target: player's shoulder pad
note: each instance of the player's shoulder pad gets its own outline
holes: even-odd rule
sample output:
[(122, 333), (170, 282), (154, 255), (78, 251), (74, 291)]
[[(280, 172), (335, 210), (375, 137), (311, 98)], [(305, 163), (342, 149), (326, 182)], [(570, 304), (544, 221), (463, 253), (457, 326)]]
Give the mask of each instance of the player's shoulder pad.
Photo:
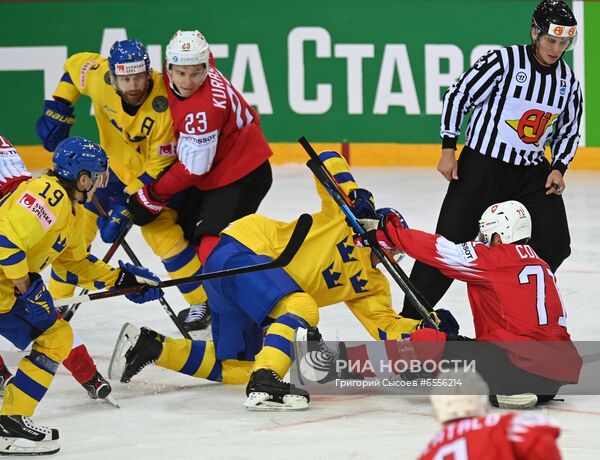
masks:
[(542, 428), (544, 427), (552, 429), (556, 434), (557, 437), (560, 432), (560, 427), (556, 421), (543, 415), (529, 414), (516, 414), (511, 421), (508, 431), (508, 435), (509, 439), (515, 442), (519, 442), (523, 441), (523, 437), (528, 434), (531, 429), (536, 428)]
[[(65, 65), (65, 70), (70, 74), (74, 85), (83, 90), (86, 84), (93, 79), (105, 79), (105, 75), (109, 72), (107, 59), (96, 53), (83, 52), (81, 53), (77, 53), (69, 57)], [(108, 83), (110, 84), (110, 74)]]
[(71, 201), (66, 192), (58, 183), (47, 176), (41, 176), (43, 177), (30, 180), (23, 189), (17, 189), (14, 204), (18, 208), (23, 208), (26, 215), (30, 214), (39, 221), (42, 227), (46, 230), (53, 226), (65, 218), (72, 208)]
[(500, 56), (501, 50), (495, 49), (491, 49), (486, 53), (479, 58), (472, 66), (475, 70), (479, 71), (483, 69), (487, 69), (495, 63), (500, 61)]

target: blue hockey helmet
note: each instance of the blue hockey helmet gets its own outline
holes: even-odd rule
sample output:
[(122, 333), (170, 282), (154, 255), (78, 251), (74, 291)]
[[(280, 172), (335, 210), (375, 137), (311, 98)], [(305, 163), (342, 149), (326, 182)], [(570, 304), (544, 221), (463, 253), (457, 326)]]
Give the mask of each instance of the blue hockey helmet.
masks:
[(98, 184), (99, 187), (106, 184), (108, 173), (108, 158), (103, 148), (96, 144), (82, 137), (74, 136), (65, 139), (58, 144), (54, 152), (52, 160), (54, 167), (54, 172), (63, 179), (75, 182), (83, 172), (89, 174), (93, 182)]
[(117, 41), (112, 45), (109, 53), (108, 60), (110, 71), (113, 75), (129, 75), (151, 71), (150, 60), (148, 53), (145, 47), (140, 41), (133, 39)]

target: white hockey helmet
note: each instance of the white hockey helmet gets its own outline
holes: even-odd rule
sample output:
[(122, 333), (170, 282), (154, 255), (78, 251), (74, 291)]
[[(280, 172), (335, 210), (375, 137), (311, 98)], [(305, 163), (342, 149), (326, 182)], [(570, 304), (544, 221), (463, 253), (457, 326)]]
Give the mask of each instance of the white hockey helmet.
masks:
[(532, 228), (532, 223), (530, 214), (524, 205), (517, 201), (512, 200), (490, 205), (483, 214), (479, 222), (479, 240), (488, 246), (492, 239), (494, 233), (499, 234), (505, 244), (516, 242), (527, 238), (531, 238)]
[(444, 379), (454, 379), (461, 384), (445, 387), (440, 390), (444, 394), (431, 394), (430, 398), (437, 420), (443, 424), (453, 420), (472, 417), (482, 417), (488, 414), (489, 408), (488, 393), (489, 395), (489, 388), (487, 384), (479, 374), (475, 371), (467, 372), (461, 370), (456, 372), (444, 374)]
[(192, 65), (205, 64), (208, 70), (209, 62), (210, 48), (203, 35), (198, 30), (190, 31), (184, 31), (178, 30), (170, 41), (166, 48), (166, 59), (168, 65)]

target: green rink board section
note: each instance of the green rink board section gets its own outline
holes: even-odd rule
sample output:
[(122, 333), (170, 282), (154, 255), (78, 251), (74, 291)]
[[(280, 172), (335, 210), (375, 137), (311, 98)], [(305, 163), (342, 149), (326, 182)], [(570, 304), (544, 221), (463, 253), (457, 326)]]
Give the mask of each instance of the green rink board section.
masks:
[(588, 146), (600, 146), (600, 85), (598, 84), (600, 76), (600, 2), (594, 2), (586, 1), (584, 4), (584, 13), (585, 17), (584, 30), (586, 47), (585, 48), (585, 97), (584, 101), (586, 113), (586, 142)]
[[(261, 110), (262, 125), (270, 142), (294, 142), (301, 134), (319, 142), (364, 142), (439, 143), (439, 113), (428, 109), (427, 88), (435, 88), (426, 71), (425, 48), (446, 45), (462, 56), (462, 69), (469, 67), (471, 52), (476, 46), (494, 44), (504, 46), (528, 42), (531, 13), (537, 2), (533, 0), (375, 0), (367, 3), (354, 0), (307, 0), (299, 2), (229, 0), (221, 2), (197, 2), (178, 0), (124, 0), (120, 1), (50, 2), (0, 2), (3, 31), (0, 37), (0, 47), (31, 46), (66, 46), (68, 55), (83, 51), (99, 51), (106, 28), (125, 28), (128, 38), (138, 38), (147, 45), (162, 45), (162, 52), (173, 32), (179, 29), (200, 29), (210, 44), (228, 45), (229, 57), (217, 59), (217, 67), (229, 77), (236, 63), (244, 69), (243, 45), (255, 45), (259, 51), (258, 65), (263, 72), (272, 113)], [(42, 109), (44, 78), (43, 71), (4, 71), (0, 68), (1, 105), (0, 128), (16, 144), (30, 145), (39, 143), (34, 125)], [(300, 113), (291, 101), (293, 94), (303, 93), (308, 101), (316, 99), (318, 85), (330, 85), (332, 101), (319, 113)], [(385, 113), (374, 113), (377, 89), (387, 88), (388, 92), (410, 94), (412, 80), (416, 99), (411, 105), (413, 113), (408, 113), (406, 105), (391, 105)], [(76, 104), (76, 123), (71, 133), (98, 139), (94, 121), (89, 114), (90, 102), (85, 96)], [(287, 56), (292, 33), (300, 27), (313, 29), (320, 40), (309, 39), (300, 42), (303, 58)], [(343, 57), (344, 45), (362, 44), (374, 52), (372, 57), (365, 57), (348, 72), (349, 59)], [(305, 77), (303, 87), (290, 90), (288, 64), (290, 58)], [(242, 91), (255, 92), (250, 71), (246, 64)], [(443, 57), (435, 62), (439, 73), (449, 72), (451, 60)], [(350, 101), (362, 98), (362, 113), (349, 113)], [(350, 82), (358, 77), (362, 82), (352, 96), (348, 95)], [(597, 17), (598, 5), (586, 5), (586, 12), (592, 9)], [(446, 91), (447, 85), (436, 89), (439, 97)], [(405, 52), (406, 61), (392, 57)], [(588, 138), (592, 139), (593, 129), (588, 129)], [(565, 58), (571, 64), (572, 54)]]

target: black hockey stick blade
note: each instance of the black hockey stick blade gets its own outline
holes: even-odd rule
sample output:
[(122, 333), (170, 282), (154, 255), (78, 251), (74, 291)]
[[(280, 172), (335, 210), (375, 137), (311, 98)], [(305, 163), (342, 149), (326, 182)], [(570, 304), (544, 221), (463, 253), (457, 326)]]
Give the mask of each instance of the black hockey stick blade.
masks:
[(312, 226), (313, 220), (311, 215), (307, 214), (301, 214), (298, 220), (290, 238), (286, 246), (277, 259), (280, 267), (287, 266), (295, 256), (302, 245)]
[[(200, 274), (183, 278), (162, 281), (152, 287), (163, 288), (182, 285), (204, 281), (206, 280), (238, 275), (259, 271), (283, 267), (289, 264), (300, 248), (309, 232), (312, 225), (312, 217), (308, 214), (302, 214), (299, 218), (288, 242), (281, 254), (275, 259), (269, 262)], [(86, 295), (63, 299), (59, 299), (55, 301), (55, 306), (59, 307), (65, 305), (77, 302), (82, 302), (114, 297), (139, 292), (140, 287), (132, 287), (99, 292)]]
[(302, 214), (299, 218), (288, 242), (286, 246), (278, 257), (270, 262), (242, 267), (235, 268), (209, 273), (204, 273), (190, 277), (190, 281), (185, 281), (186, 278), (162, 281), (157, 287), (161, 288), (180, 285), (200, 281), (236, 275), (275, 268), (280, 268), (288, 265), (297, 253), (309, 232), (312, 225), (312, 217), (308, 214)]

